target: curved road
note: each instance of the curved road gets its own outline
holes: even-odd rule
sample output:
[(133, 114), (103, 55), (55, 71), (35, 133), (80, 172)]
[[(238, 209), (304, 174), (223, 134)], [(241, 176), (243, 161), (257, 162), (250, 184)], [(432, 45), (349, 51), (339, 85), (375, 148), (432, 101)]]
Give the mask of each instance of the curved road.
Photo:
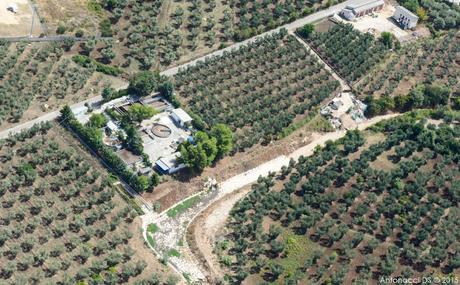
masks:
[[(296, 150), (288, 155), (282, 155), (245, 172), (241, 173), (221, 182), (217, 190), (211, 192), (207, 191), (198, 193), (195, 195), (202, 195), (199, 203), (174, 217), (168, 216), (168, 211), (190, 197), (186, 198), (160, 213), (147, 212), (142, 218), (143, 237), (147, 240), (147, 229), (148, 225), (153, 223), (159, 225), (159, 230), (154, 234), (155, 244), (155, 248), (149, 246), (159, 257), (166, 254), (171, 248), (175, 248), (179, 250), (181, 254), (179, 257), (170, 257), (169, 262), (174, 270), (187, 275), (194, 281), (196, 281), (200, 284), (206, 284), (206, 273), (195, 256), (191, 252), (186, 239), (184, 238), (188, 227), (196, 217), (214, 203), (223, 197), (246, 186), (256, 182), (259, 176), (266, 176), (271, 172), (278, 172), (282, 166), (287, 165), (291, 159), (298, 160), (301, 155), (307, 157), (312, 155), (316, 147), (322, 147), (330, 140), (334, 141), (345, 136), (346, 130), (332, 132), (323, 134), (314, 133), (312, 142)], [(393, 118), (399, 116), (399, 114), (390, 114), (375, 117), (359, 124), (354, 128), (358, 130), (363, 130), (381, 121)], [(185, 245), (181, 248), (176, 248), (181, 242)]]
[[(173, 76), (179, 72), (179, 69), (187, 68), (188, 66), (192, 66), (198, 62), (204, 60), (209, 57), (218, 56), (222, 55), (224, 52), (228, 52), (234, 49), (237, 49), (243, 45), (253, 42), (262, 37), (275, 33), (281, 29), (284, 28), (291, 32), (300, 27), (306, 24), (315, 22), (338, 12), (347, 5), (364, 3), (369, 0), (348, 0), (343, 2), (300, 19), (253, 37), (244, 41), (236, 43), (226, 48), (215, 51), (209, 54), (191, 61), (182, 65), (165, 70), (160, 74), (167, 76)], [(56, 119), (59, 115), (59, 111), (53, 111), (35, 119), (0, 132), (0, 139), (8, 137), (10, 133), (16, 133), (31, 127), (36, 123), (48, 121)], [(86, 102), (91, 105), (93, 104), (97, 104), (102, 100), (101, 96), (97, 96), (75, 104), (71, 106), (72, 110), (84, 106)]]

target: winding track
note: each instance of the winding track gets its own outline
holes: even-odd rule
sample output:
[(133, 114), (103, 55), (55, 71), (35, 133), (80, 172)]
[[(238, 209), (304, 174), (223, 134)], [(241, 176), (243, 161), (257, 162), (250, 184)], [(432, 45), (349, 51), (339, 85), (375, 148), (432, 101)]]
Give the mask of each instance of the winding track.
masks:
[[(345, 129), (333, 132), (322, 134), (313, 134), (314, 139), (311, 143), (294, 151), (289, 156), (282, 155), (272, 160), (262, 164), (252, 169), (221, 182), (217, 190), (210, 192), (200, 192), (195, 195), (202, 195), (201, 200), (199, 203), (173, 218), (167, 215), (167, 211), (183, 201), (176, 204), (159, 214), (150, 212), (142, 216), (143, 237), (147, 240), (147, 228), (149, 224), (154, 223), (158, 225), (159, 229), (154, 235), (156, 248), (149, 247), (159, 256), (165, 255), (171, 249), (176, 248), (182, 241), (184, 245), (180, 250), (181, 257), (170, 257), (169, 262), (173, 269), (181, 274), (190, 276), (191, 280), (198, 282), (201, 284), (207, 284), (207, 273), (196, 257), (192, 253), (185, 239), (185, 235), (188, 227), (196, 217), (210, 206), (225, 196), (246, 186), (255, 183), (259, 176), (265, 176), (272, 172), (278, 172), (282, 166), (287, 165), (291, 159), (297, 160), (301, 156), (309, 156), (313, 154), (316, 147), (320, 146), (324, 146), (327, 141), (341, 139), (346, 133)], [(393, 118), (400, 114), (391, 114), (376, 117), (357, 125), (356, 129), (363, 130), (383, 120)]]

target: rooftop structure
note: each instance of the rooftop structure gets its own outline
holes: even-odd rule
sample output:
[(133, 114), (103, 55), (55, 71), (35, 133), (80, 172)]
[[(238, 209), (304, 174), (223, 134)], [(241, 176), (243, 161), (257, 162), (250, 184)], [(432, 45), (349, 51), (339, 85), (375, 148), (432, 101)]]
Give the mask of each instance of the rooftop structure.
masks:
[(141, 124), (141, 133), (144, 147), (144, 151), (149, 157), (150, 161), (155, 162), (161, 158), (168, 157), (177, 151), (178, 145), (188, 139), (191, 133), (187, 128), (182, 128), (169, 112), (164, 112), (154, 116), (151, 120), (144, 120)]
[(397, 6), (395, 12), (393, 16), (393, 18), (399, 25), (402, 29), (411, 29), (416, 27), (419, 17), (414, 14), (407, 9), (401, 6)]
[(183, 109), (179, 108), (171, 110), (171, 114), (172, 118), (181, 126), (185, 126), (187, 124), (192, 122), (193, 120)]
[(155, 164), (156, 164), (157, 169), (163, 173), (168, 174), (173, 174), (186, 167), (186, 165), (182, 163), (179, 162), (178, 159), (180, 157), (180, 153), (176, 152), (166, 157), (163, 157), (157, 160)]
[(382, 9), (384, 5), (385, 4), (383, 0), (372, 0), (365, 3), (357, 5), (347, 5), (340, 13), (341, 16), (348, 20), (352, 20), (359, 17), (378, 11)]

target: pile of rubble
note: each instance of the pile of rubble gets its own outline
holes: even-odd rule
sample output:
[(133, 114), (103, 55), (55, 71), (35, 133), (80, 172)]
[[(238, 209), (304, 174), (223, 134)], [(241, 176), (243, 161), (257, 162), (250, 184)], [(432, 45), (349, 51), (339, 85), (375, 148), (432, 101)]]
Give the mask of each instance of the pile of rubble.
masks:
[(328, 118), (330, 122), (335, 129), (346, 129), (353, 126), (353, 124), (357, 124), (367, 120), (364, 114), (367, 107), (367, 105), (360, 101), (355, 96), (347, 92), (345, 92), (340, 94), (332, 100), (325, 106), (321, 107), (320, 114)]

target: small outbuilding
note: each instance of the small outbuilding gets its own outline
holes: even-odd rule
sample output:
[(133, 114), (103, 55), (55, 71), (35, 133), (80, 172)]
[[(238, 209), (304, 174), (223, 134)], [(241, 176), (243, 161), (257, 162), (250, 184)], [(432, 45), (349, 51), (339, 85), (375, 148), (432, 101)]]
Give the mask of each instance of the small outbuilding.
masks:
[(393, 18), (403, 30), (406, 29), (412, 29), (416, 27), (419, 17), (414, 14), (410, 11), (404, 7), (400, 6), (397, 6), (395, 12), (393, 16)]
[(7, 10), (11, 12), (16, 14), (19, 11), (18, 6), (16, 3), (9, 3), (7, 7)]
[(179, 125), (183, 127), (191, 123), (194, 120), (181, 108), (176, 108), (178, 109), (174, 109), (171, 111), (171, 115), (175, 122), (179, 124)]
[(178, 161), (178, 158), (180, 155), (179, 151), (169, 156), (161, 158), (156, 161), (156, 166), (159, 171), (164, 174), (173, 174), (186, 167), (186, 165)]

